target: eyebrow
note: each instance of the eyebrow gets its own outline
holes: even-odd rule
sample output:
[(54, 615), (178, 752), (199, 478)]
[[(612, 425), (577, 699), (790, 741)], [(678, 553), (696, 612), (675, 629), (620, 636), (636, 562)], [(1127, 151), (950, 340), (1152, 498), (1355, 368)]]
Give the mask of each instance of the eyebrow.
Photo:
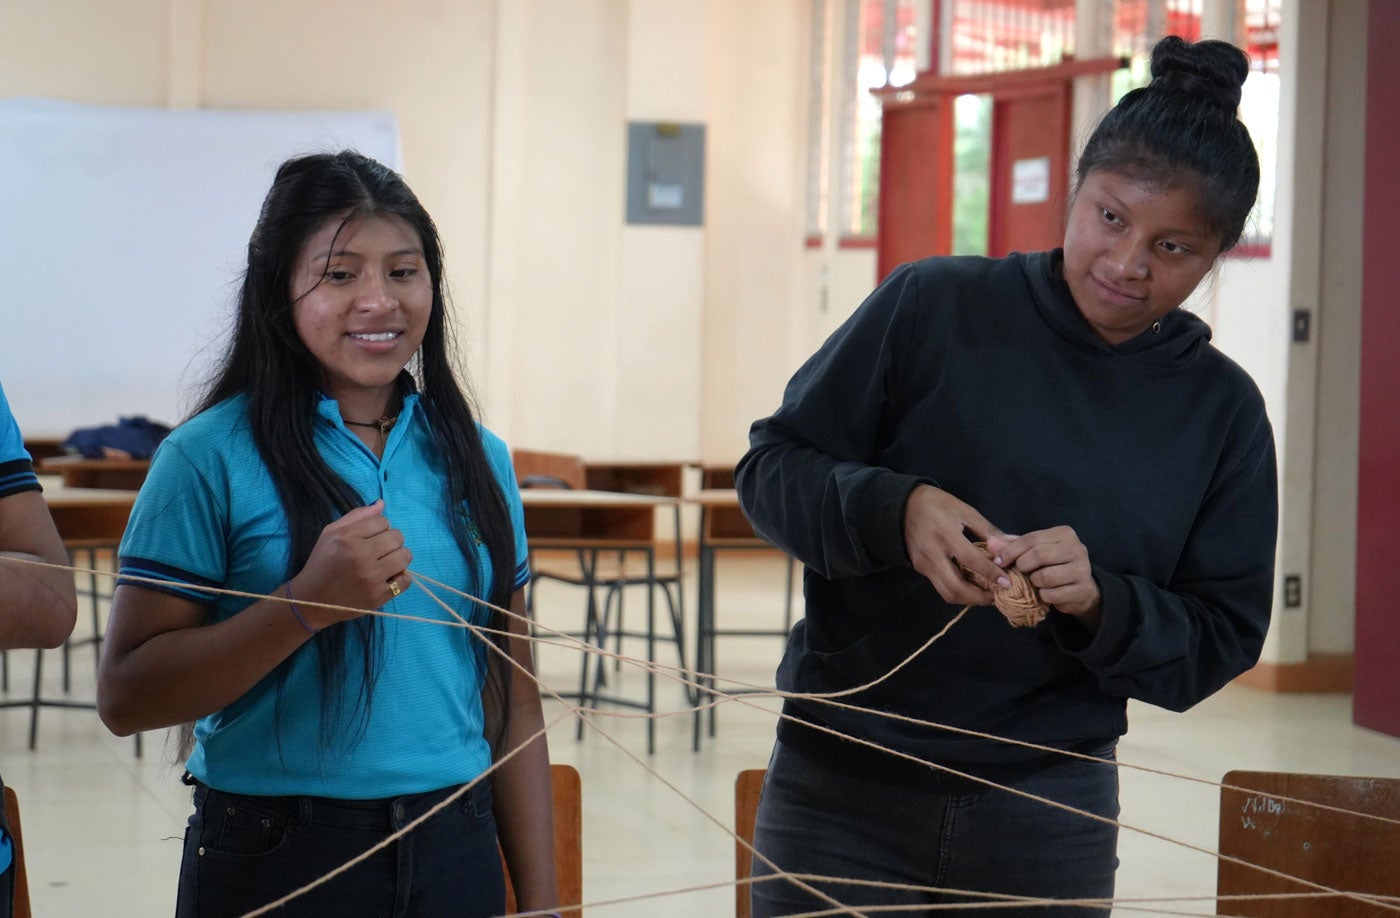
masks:
[[(363, 257), (360, 253), (347, 249), (341, 249), (333, 251), (326, 251), (318, 254), (311, 260), (317, 262), (324, 261), (334, 257)], [(414, 255), (423, 256), (422, 248), (410, 247), (387, 253), (387, 257), (393, 258)]]
[[(1210, 238), (1211, 233), (1181, 228), (1166, 228), (1165, 235), (1183, 236), (1198, 240), (1204, 240)], [(1128, 205), (1107, 189), (1101, 189), (1101, 194), (1112, 202), (1117, 209), (1130, 213), (1134, 209)]]

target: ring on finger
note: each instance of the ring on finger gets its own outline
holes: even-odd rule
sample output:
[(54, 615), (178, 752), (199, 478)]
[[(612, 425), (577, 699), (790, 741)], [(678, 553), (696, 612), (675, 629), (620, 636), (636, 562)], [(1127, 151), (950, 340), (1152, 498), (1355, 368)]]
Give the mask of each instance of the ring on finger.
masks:
[(397, 575), (388, 579), (387, 584), (393, 596), (397, 598), (401, 593), (401, 588), (397, 581)]

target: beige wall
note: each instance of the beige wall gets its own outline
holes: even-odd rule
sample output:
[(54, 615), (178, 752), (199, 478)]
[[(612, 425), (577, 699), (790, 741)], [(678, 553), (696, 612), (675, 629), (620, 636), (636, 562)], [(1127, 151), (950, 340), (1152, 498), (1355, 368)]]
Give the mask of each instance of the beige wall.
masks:
[(489, 353), (481, 379), (491, 423), (517, 445), (595, 454), (609, 451), (616, 412), (616, 318), (621, 276), (627, 30), (625, 5), (605, 0), (583, 0), (562, 4), (526, 1), (500, 4), (499, 68), (493, 96), (497, 134), (491, 165), (492, 210), (495, 215), (490, 241)]
[[(1274, 620), (1263, 657), (1270, 663), (1298, 663), (1320, 653), (1348, 653), (1353, 645), (1355, 566), (1357, 389), (1360, 307), (1361, 166), (1364, 149), (1365, 5), (1284, 0), (1280, 58), (1289, 63), (1282, 72), (1276, 223), (1271, 258), (1227, 260), (1202, 307), (1215, 332), (1215, 342), (1253, 374), (1267, 401), (1280, 457), (1281, 512)], [(1309, 343), (1292, 343), (1291, 320), (1294, 309), (1310, 310), (1313, 329)], [(1302, 605), (1292, 609), (1283, 608), (1281, 583), (1289, 573), (1302, 576)]]
[(36, 96), (74, 102), (117, 105), (162, 106), (167, 101), (168, 23), (168, 0), (131, 0), (121, 3), (97, 3), (90, 0), (53, 0), (41, 3), (16, 1), (0, 4), (0, 97)]
[(1328, 45), (1323, 160), (1322, 215), (1320, 231), (1321, 271), (1315, 328), (1318, 349), (1312, 540), (1309, 645), (1315, 652), (1336, 653), (1352, 650), (1356, 585), (1359, 398), (1359, 360), (1361, 331), (1362, 228), (1365, 121), (1366, 54), (1367, 4), (1332, 2), (1327, 30)]
[(806, 2), (754, 3), (743, 0), (716, 0), (711, 4), (713, 36), (708, 55), (711, 135), (709, 168), (708, 223), (705, 258), (706, 303), (703, 318), (704, 376), (701, 435), (701, 455), (711, 461), (734, 461), (746, 449), (749, 422), (776, 409), (782, 388), (805, 347), (790, 332), (803, 303), (800, 294), (807, 37)]
[[(785, 0), (755, 4), (737, 0), (315, 0), (49, 0), (0, 5), (0, 96), (38, 96), (101, 104), (271, 110), (388, 110), (401, 128), (404, 172), (439, 224), (468, 365), (490, 424), (515, 443), (608, 456), (738, 458), (750, 419), (770, 409), (792, 365), (786, 329), (796, 307), (806, 2)], [(707, 221), (704, 228), (629, 227), (624, 224), (625, 124), (630, 119), (702, 122), (708, 125)]]

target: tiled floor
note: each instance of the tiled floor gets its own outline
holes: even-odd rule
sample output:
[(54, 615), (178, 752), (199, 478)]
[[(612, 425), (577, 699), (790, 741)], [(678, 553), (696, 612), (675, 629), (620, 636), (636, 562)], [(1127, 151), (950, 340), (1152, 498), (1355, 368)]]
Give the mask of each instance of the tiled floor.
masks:
[[(720, 709), (718, 735), (693, 754), (689, 716), (661, 719), (656, 756), (645, 756), (644, 724), (635, 718), (603, 718), (598, 725), (618, 742), (615, 747), (596, 729), (576, 743), (572, 723), (562, 723), (550, 734), (553, 757), (579, 767), (584, 785), (585, 899), (593, 916), (732, 916), (733, 843), (725, 827), (732, 822), (732, 784), (738, 770), (765, 765), (772, 739), (773, 715), (736, 702)], [(32, 898), (38, 916), (149, 916), (170, 914), (188, 796), (158, 734), (147, 735), (145, 759), (136, 760), (132, 740), (110, 737), (89, 710), (43, 710), (37, 751), (27, 750), (28, 711), (0, 710), (0, 774), (20, 794)], [(1184, 716), (1134, 705), (1132, 731), (1120, 747), (1120, 760), (1214, 781), (1233, 768), (1400, 777), (1400, 741), (1352, 726), (1348, 696), (1282, 696), (1231, 687)], [(1218, 790), (1180, 780), (1123, 770), (1123, 823), (1211, 850), (1216, 840)], [(1120, 844), (1119, 897), (1209, 896), (1214, 892), (1215, 858), (1126, 830)], [(782, 620), (782, 566), (776, 559), (736, 555), (720, 561), (720, 621), (769, 624)], [(755, 683), (769, 680), (780, 648), (777, 639), (725, 640), (718, 649), (721, 674)], [(545, 587), (539, 599), (543, 622), (562, 628), (577, 627), (577, 596), (562, 586)], [(576, 685), (578, 659), (566, 652), (544, 647), (539, 664), (546, 682), (563, 690)], [(11, 652), (10, 699), (26, 696), (33, 652)], [(74, 655), (73, 698), (92, 697), (91, 652)], [(662, 707), (673, 712), (685, 706), (680, 688), (670, 684), (661, 690)], [(50, 695), (60, 694), (56, 652), (44, 658)], [(1168, 914), (1212, 914), (1212, 902), (1178, 906)], [(621, 690), (641, 691), (641, 676), (623, 670)], [(600, 903), (639, 895), (653, 898), (614, 905)], [(562, 710), (550, 703), (547, 718)], [(719, 888), (685, 893), (713, 883)]]

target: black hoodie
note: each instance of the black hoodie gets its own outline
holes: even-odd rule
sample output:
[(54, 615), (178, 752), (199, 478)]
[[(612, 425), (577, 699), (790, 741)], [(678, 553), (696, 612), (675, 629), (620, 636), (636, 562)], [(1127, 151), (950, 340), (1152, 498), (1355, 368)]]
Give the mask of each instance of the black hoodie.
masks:
[[(1081, 751), (1110, 743), (1125, 732), (1128, 696), (1180, 712), (1208, 696), (1257, 661), (1271, 612), (1277, 515), (1276, 466), (1272, 434), (1259, 391), (1246, 373), (1209, 343), (1209, 328), (1196, 316), (1176, 309), (1158, 327), (1118, 346), (1106, 345), (1083, 319), (1062, 279), (1060, 251), (1000, 258), (934, 258), (904, 266), (892, 273), (792, 378), (778, 412), (751, 427), (751, 448), (736, 470), (741, 501), (757, 532), (805, 563), (806, 618), (795, 627), (778, 673), (780, 688), (803, 693), (830, 692), (864, 684), (889, 671), (957, 613), (910, 564), (903, 537), (903, 504), (917, 483), (932, 483), (972, 506), (1005, 533), (1024, 533), (1067, 523), (1086, 546), (1102, 596), (1102, 622), (1094, 635), (1057, 610), (1035, 628), (1012, 628), (996, 610), (978, 607), (897, 676), (844, 702), (995, 735)], [(789, 714), (917, 756), (986, 775), (1037, 767), (1047, 757), (1020, 747), (807, 701), (787, 704)], [(917, 780), (934, 773), (785, 722), (780, 740), (898, 780)]]

